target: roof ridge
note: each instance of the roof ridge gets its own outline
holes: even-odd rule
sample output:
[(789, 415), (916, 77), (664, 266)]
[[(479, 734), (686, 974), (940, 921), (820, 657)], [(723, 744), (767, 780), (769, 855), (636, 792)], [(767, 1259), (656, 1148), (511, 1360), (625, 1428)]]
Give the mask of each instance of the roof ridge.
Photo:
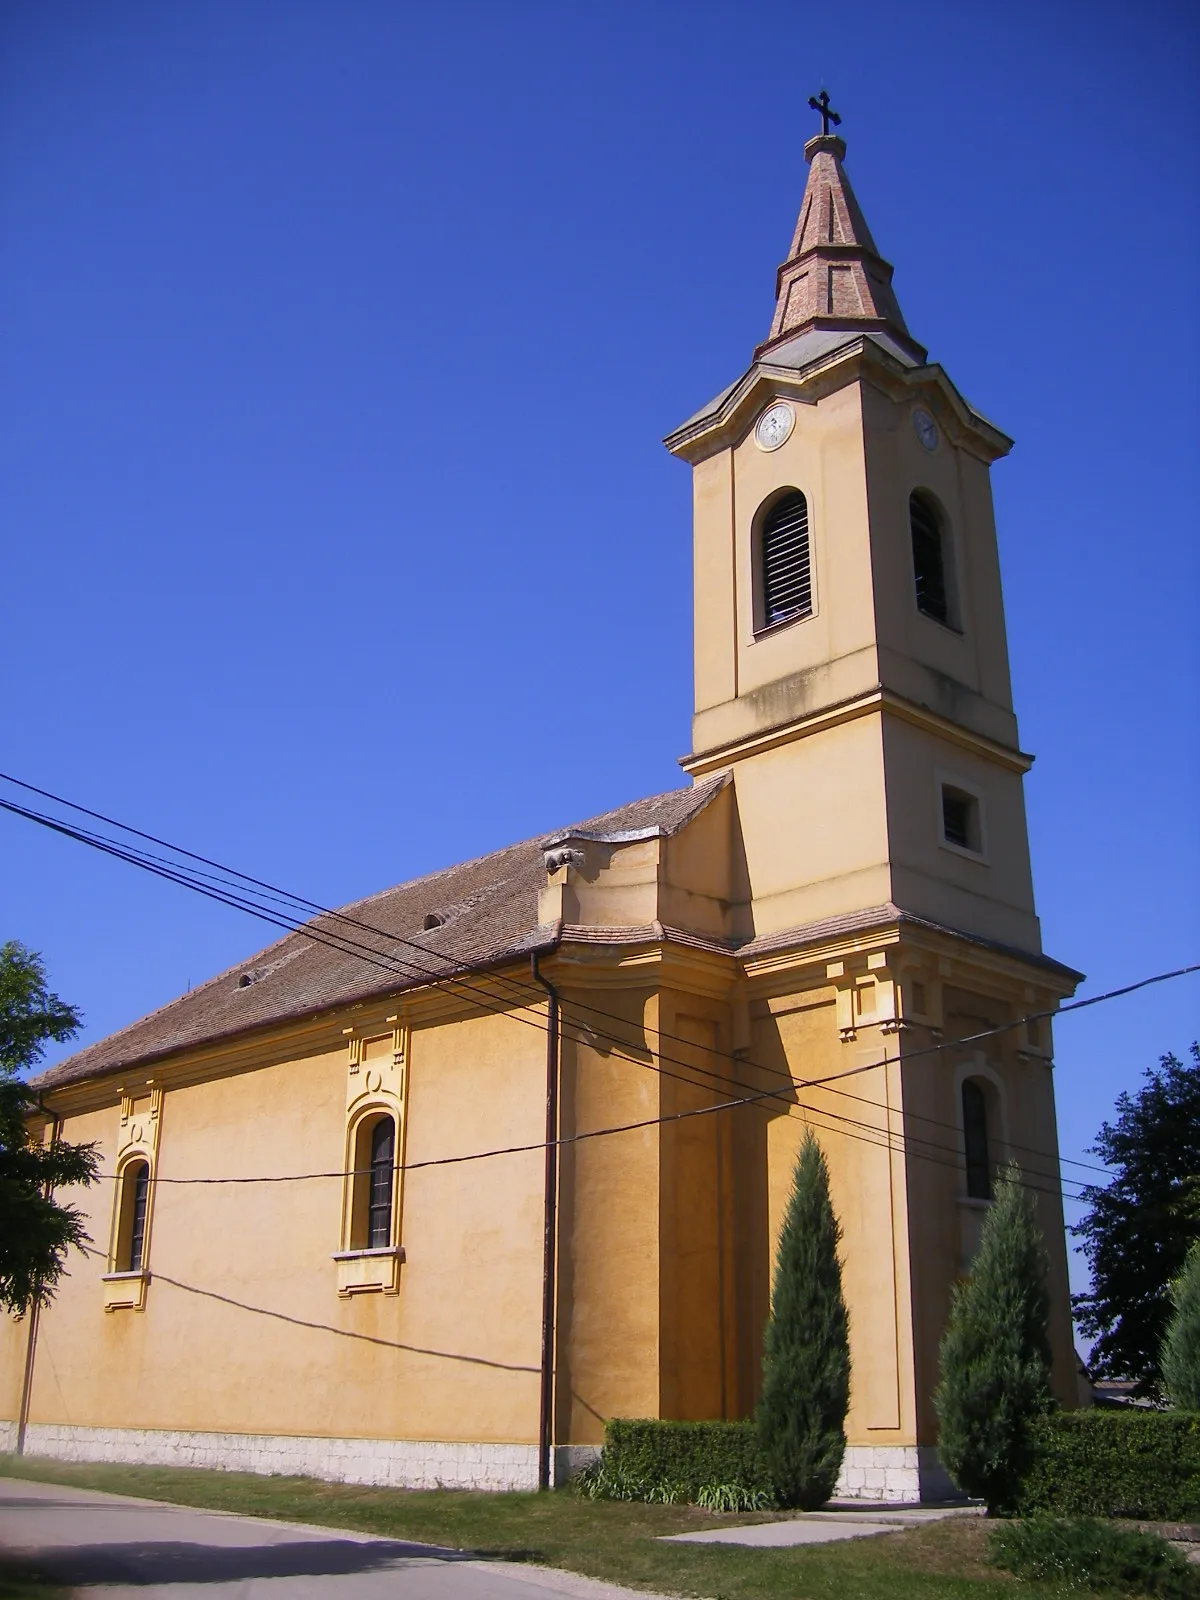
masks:
[[(414, 888), (433, 879), (470, 868), (533, 845), (547, 845), (566, 835), (576, 836), (584, 830), (597, 831), (595, 825), (635, 806), (649, 805), (672, 796), (710, 790), (714, 792), (728, 781), (728, 774), (722, 773), (701, 783), (683, 786), (627, 802), (579, 822), (555, 829), (546, 830), (498, 848), (410, 879), (406, 879), (370, 895), (336, 908), (329, 908), (318, 915), (342, 915), (402, 889)], [(706, 792), (703, 799), (695, 809), (700, 810), (714, 795)], [(681, 822), (665, 832), (677, 832)]]
[[(556, 834), (543, 832), (306, 917), (300, 925), (209, 978), (107, 1034), (91, 1040), (38, 1075), (34, 1083), (78, 1081), (215, 1038), (306, 1012), (311, 999), (319, 1010), (349, 1002), (365, 993), (408, 988), (422, 981), (443, 981), (457, 970), (487, 961), (494, 952), (522, 947), (536, 932), (535, 865), (541, 869), (540, 851)], [(346, 966), (358, 953), (318, 937), (321, 931), (332, 932), (338, 920), (365, 919), (378, 906), (382, 925), (363, 932), (413, 951), (415, 960), (399, 955), (391, 984), (348, 984)], [(666, 833), (677, 831), (727, 783), (727, 774), (631, 801), (573, 825), (576, 830), (595, 829), (632, 811), (652, 814), (670, 801), (682, 814), (663, 825)], [(443, 880), (452, 882), (457, 874), (466, 880), (453, 898), (468, 914), (451, 918), (446, 931), (458, 927), (460, 941), (425, 943), (407, 925), (407, 913), (439, 910), (435, 904), (411, 909), (404, 899)], [(291, 966), (301, 954), (309, 957), (298, 985), (283, 978), (283, 990), (269, 981), (280, 965)], [(236, 986), (231, 980), (266, 965), (258, 981)], [(427, 974), (421, 973), (419, 951), (432, 964)], [(478, 873), (493, 863), (490, 878), (479, 883)], [(521, 920), (525, 896), (531, 900), (528, 920)], [(392, 899), (398, 903), (391, 919), (387, 913)]]

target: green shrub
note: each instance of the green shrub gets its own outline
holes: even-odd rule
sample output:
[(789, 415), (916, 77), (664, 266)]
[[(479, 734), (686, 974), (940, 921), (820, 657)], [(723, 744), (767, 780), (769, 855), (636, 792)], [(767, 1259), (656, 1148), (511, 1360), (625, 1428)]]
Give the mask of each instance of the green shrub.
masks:
[(996, 1184), (994, 1201), (986, 1215), (968, 1278), (954, 1288), (949, 1320), (940, 1348), (941, 1378), (934, 1400), (940, 1424), (939, 1453), (951, 1477), (967, 1494), (985, 1498), (992, 1513), (1011, 1510), (1030, 1461), (1033, 1422), (1050, 1409), (1050, 1353), (1047, 1331), (1049, 1301), (1046, 1286), (1046, 1253), (1032, 1197), (1024, 1190), (1019, 1169), (1011, 1163)]
[(607, 1462), (602, 1451), (601, 1456), (579, 1472), (572, 1481), (572, 1487), (585, 1498), (674, 1504), (687, 1499), (684, 1487), (665, 1480), (656, 1482), (635, 1477), (628, 1472)]
[(699, 1502), (700, 1492), (735, 1490), (743, 1496), (744, 1504), (735, 1509), (758, 1509), (749, 1503), (757, 1496), (766, 1504), (774, 1503), (773, 1490), (752, 1422), (680, 1422), (649, 1419), (610, 1419), (606, 1429), (606, 1441), (601, 1457), (574, 1480), (581, 1492), (594, 1498)]
[(1053, 1414), (1034, 1424), (1032, 1461), (1022, 1483), (1018, 1508), (1024, 1513), (1044, 1511), (1061, 1515), (1108, 1516), (1157, 1521), (1200, 1521), (1200, 1415), (1132, 1410), (1096, 1410)]
[(779, 1243), (769, 1319), (764, 1332), (763, 1390), (756, 1417), (761, 1445), (778, 1499), (784, 1506), (816, 1509), (832, 1495), (844, 1455), (850, 1376), (848, 1317), (843, 1295), (838, 1246), (842, 1234), (831, 1203), (826, 1159), (810, 1129), (800, 1150)]
[(715, 1484), (701, 1487), (696, 1497), (696, 1502), (701, 1508), (718, 1512), (743, 1512), (770, 1509), (775, 1503), (773, 1497), (762, 1490), (752, 1490), (741, 1484)]
[(1159, 1597), (1163, 1600), (1192, 1600), (1200, 1595), (1200, 1571), (1190, 1566), (1186, 1559), (1162, 1538), (1091, 1519), (1036, 1518), (1003, 1524), (992, 1531), (989, 1556), (993, 1564), (1023, 1579), (1046, 1581), (1068, 1587)]
[(1190, 1248), (1182, 1273), (1171, 1285), (1173, 1312), (1163, 1344), (1161, 1362), (1166, 1388), (1175, 1406), (1184, 1411), (1200, 1411), (1200, 1240)]

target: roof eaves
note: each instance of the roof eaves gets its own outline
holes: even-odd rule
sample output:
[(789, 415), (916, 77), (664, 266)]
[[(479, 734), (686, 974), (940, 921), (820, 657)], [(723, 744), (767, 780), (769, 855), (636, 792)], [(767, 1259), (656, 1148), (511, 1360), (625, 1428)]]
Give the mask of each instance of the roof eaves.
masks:
[(324, 1002), (297, 1008), (251, 1024), (218, 1030), (188, 1042), (178, 1042), (144, 1053), (135, 1053), (92, 1070), (68, 1071), (87, 1052), (81, 1052), (28, 1081), (32, 1089), (46, 1091), (82, 1082), (109, 1078), (131, 1070), (144, 1068), (213, 1045), (227, 1044), (233, 1040), (268, 1034), (272, 1029), (304, 1022), (387, 996), (454, 982), (473, 975), (493, 971), (520, 957), (554, 948), (561, 938), (562, 926), (558, 921), (536, 926), (500, 949), (480, 953), (476, 959), (447, 964), (446, 971), (407, 978), (395, 973), (397, 981), (383, 983)]

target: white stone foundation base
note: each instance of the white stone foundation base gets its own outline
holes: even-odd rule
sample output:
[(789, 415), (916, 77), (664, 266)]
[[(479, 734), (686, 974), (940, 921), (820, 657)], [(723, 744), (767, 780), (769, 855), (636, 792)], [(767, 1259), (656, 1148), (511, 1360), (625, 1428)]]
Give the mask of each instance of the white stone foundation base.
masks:
[[(531, 1490), (537, 1487), (537, 1451), (534, 1445), (434, 1442), (107, 1428), (29, 1424), (25, 1444), (26, 1454), (80, 1462), (115, 1462), (214, 1469), (272, 1475), (294, 1475), (375, 1486), (427, 1489)], [(958, 1494), (931, 1446), (847, 1446), (834, 1498), (898, 1504), (953, 1498)], [(561, 1445), (554, 1450), (554, 1482), (563, 1484), (599, 1455), (598, 1445)], [(13, 1451), (16, 1441), (16, 1423), (0, 1421), (0, 1450)]]
[(933, 1446), (863, 1446), (847, 1445), (833, 1498), (901, 1504), (915, 1504), (925, 1501), (959, 1498), (960, 1494), (945, 1471)]
[(565, 1484), (598, 1459), (601, 1453), (601, 1445), (559, 1445), (554, 1448), (554, 1481), (556, 1486)]
[(24, 1448), (28, 1455), (83, 1462), (115, 1462), (215, 1469), (273, 1475), (296, 1475), (364, 1485), (430, 1489), (530, 1490), (537, 1487), (537, 1448), (532, 1445), (405, 1441), (378, 1439), (306, 1437), (29, 1424)]

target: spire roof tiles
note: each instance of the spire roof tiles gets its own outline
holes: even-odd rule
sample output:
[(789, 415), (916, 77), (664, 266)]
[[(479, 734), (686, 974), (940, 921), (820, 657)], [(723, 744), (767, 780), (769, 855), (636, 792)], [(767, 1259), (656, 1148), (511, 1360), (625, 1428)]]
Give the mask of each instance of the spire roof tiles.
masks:
[(889, 331), (918, 359), (923, 362), (927, 352), (910, 337), (891, 283), (893, 268), (881, 257), (842, 165), (846, 143), (833, 134), (820, 134), (804, 146), (810, 172), (788, 258), (778, 269), (776, 306), (769, 337), (756, 351), (756, 358), (807, 330)]

